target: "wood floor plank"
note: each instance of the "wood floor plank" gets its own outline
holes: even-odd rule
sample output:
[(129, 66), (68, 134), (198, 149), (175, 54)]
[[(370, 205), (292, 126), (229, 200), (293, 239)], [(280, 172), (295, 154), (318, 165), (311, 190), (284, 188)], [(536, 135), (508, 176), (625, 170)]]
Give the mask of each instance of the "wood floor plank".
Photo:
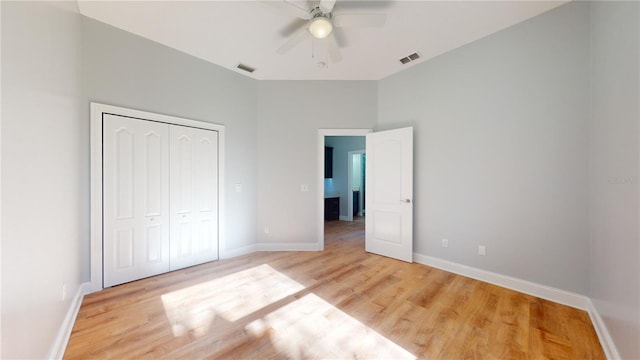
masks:
[(65, 355), (65, 359), (190, 359), (213, 358), (223, 359), (350, 358), (503, 359), (605, 359), (597, 335), (586, 312), (426, 266), (398, 261), (364, 252), (364, 220), (360, 218), (353, 222), (333, 221), (325, 225), (325, 250), (321, 252), (275, 252), (255, 253), (231, 259), (210, 263), (114, 287), (86, 296), (77, 317)]

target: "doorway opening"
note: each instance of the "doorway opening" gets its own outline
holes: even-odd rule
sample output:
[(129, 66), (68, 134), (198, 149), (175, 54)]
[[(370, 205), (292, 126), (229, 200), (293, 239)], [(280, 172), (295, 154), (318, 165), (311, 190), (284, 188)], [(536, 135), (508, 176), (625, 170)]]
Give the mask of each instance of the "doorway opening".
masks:
[[(372, 131), (368, 129), (321, 129), (318, 133), (318, 233), (318, 249), (323, 251), (325, 239), (325, 221), (332, 222), (333, 228), (337, 223), (364, 226), (365, 203), (364, 196), (365, 189), (364, 184), (364, 178), (363, 157), (366, 146), (366, 135)], [(358, 160), (357, 169), (361, 175), (356, 173), (354, 177), (354, 155)], [(354, 181), (359, 185), (354, 188)], [(354, 209), (356, 213), (354, 219)]]

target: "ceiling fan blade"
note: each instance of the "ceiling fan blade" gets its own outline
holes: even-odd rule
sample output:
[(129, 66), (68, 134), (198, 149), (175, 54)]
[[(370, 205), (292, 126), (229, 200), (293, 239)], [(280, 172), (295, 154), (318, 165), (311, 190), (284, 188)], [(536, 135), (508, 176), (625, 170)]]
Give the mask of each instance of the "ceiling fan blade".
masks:
[(381, 27), (385, 24), (386, 20), (386, 15), (380, 14), (364, 15), (360, 15), (344, 14), (342, 15), (335, 15), (332, 20), (334, 27)]
[(335, 36), (337, 44), (338, 44), (339, 48), (343, 48), (349, 45), (345, 32), (344, 28), (337, 28), (333, 29), (332, 34)]
[(298, 5), (292, 3), (285, 0), (276, 0), (278, 1), (270, 0), (259, 0), (263, 3), (279, 9), (284, 12), (288, 13), (291, 15), (301, 19), (307, 20), (311, 19), (311, 14), (309, 10), (298, 6)]
[(294, 20), (281, 29), (280, 28), (279, 33), (283, 38), (287, 38), (294, 34), (299, 28), (304, 27), (308, 27), (308, 20), (298, 19), (294, 19)]
[(335, 4), (336, 0), (321, 0), (319, 4), (319, 7), (322, 12), (322, 13), (327, 14), (331, 12), (332, 11)]
[(342, 58), (335, 36), (332, 34), (326, 38), (326, 41), (328, 53), (329, 57), (333, 63), (341, 62)]
[(285, 43), (276, 50), (277, 53), (282, 55), (286, 53), (308, 37), (310, 34), (307, 27), (303, 26), (298, 29)]

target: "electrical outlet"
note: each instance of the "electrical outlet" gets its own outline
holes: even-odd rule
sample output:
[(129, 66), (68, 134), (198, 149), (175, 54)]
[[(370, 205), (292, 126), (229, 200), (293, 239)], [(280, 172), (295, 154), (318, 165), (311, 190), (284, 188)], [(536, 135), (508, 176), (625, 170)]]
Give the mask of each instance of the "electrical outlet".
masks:
[(67, 290), (66, 283), (63, 283), (62, 286), (62, 301), (65, 301), (67, 296)]
[(264, 228), (264, 232), (265, 234), (269, 234), (270, 233), (270, 229), (269, 226), (265, 226)]
[(235, 186), (235, 191), (238, 193), (242, 192), (242, 184), (240, 183), (236, 183)]
[(442, 247), (447, 248), (448, 246), (448, 239), (444, 239), (443, 237), (442, 242)]
[(486, 247), (482, 245), (481, 244), (478, 248), (478, 254), (482, 256), (486, 256)]
[(309, 191), (309, 187), (308, 184), (301, 184), (301, 192), (307, 192)]

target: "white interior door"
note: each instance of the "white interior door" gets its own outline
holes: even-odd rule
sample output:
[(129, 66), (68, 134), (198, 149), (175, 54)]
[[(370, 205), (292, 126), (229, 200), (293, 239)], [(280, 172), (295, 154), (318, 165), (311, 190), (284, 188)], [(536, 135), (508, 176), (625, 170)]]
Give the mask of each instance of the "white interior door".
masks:
[(366, 175), (366, 216), (365, 245), (366, 251), (412, 263), (413, 247), (412, 229), (413, 211), (413, 129), (410, 127), (367, 134), (366, 139), (366, 152), (367, 156)]
[(170, 268), (174, 270), (218, 259), (218, 133), (214, 131), (178, 126), (172, 126), (170, 130), (171, 141), (170, 172), (171, 253)]
[(103, 185), (103, 214), (104, 218), (103, 237), (103, 286), (107, 287), (162, 273), (169, 270), (169, 125), (155, 122), (105, 114), (103, 118)]

